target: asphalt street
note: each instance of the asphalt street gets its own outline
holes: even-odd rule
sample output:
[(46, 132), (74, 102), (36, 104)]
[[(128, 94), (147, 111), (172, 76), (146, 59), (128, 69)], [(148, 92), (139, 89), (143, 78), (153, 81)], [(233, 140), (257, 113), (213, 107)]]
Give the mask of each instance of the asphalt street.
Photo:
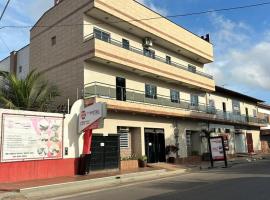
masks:
[(114, 200), (175, 200), (173, 199), (182, 200), (218, 200), (270, 200), (270, 160), (263, 160), (246, 164), (236, 165), (230, 168), (224, 169), (221, 168), (208, 170), (200, 172), (181, 175), (164, 179), (138, 183), (112, 188), (104, 188), (100, 190), (91, 192), (59, 197), (54, 199), (73, 200), (107, 200), (105, 199)]

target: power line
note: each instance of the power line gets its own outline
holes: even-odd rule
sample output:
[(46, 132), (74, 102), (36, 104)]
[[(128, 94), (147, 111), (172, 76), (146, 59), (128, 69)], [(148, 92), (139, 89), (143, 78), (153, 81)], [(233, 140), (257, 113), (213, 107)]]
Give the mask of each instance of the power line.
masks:
[(0, 27), (0, 29), (9, 28), (29, 28), (38, 27), (42, 28), (53, 27), (67, 27), (74, 26), (91, 25), (110, 24), (123, 23), (128, 22), (145, 21), (158, 19), (166, 17), (167, 18), (171, 18), (184, 17), (189, 16), (206, 14), (216, 12), (228, 11), (235, 10), (244, 9), (249, 8), (262, 6), (269, 5), (270, 3), (270, 2), (261, 2), (263, 3), (252, 4), (240, 6), (223, 8), (217, 9), (208, 10), (204, 11), (187, 13), (183, 14), (179, 14), (173, 15), (163, 16), (148, 18), (137, 19), (129, 20), (120, 20), (112, 22), (104, 22), (92, 24), (74, 24), (54, 25), (28, 25), (24, 26), (8, 25)]
[(8, 0), (5, 6), (3, 11), (2, 12), (1, 16), (0, 17), (0, 22), (2, 20), (2, 16), (3, 17), (6, 10), (10, 2), (10, 0)]
[(10, 48), (8, 46), (0, 34), (0, 40), (4, 45), (9, 52), (11, 52)]

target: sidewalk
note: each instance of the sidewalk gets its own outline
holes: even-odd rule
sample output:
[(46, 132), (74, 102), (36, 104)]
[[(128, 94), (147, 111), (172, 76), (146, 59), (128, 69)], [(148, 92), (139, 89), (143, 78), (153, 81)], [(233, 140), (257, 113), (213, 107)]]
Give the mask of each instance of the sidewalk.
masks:
[(116, 172), (92, 174), (87, 176), (66, 177), (51, 179), (31, 181), (16, 183), (4, 184), (0, 184), (1, 189), (8, 192), (0, 194), (0, 200), (8, 195), (11, 199), (15, 198), (22, 199), (26, 198), (35, 199), (45, 199), (65, 194), (67, 195), (82, 192), (89, 191), (113, 186), (133, 183), (141, 181), (150, 180), (181, 174), (186, 172), (186, 170), (182, 169), (172, 171), (168, 171), (164, 169), (156, 168), (145, 168), (137, 170), (122, 172)]
[(152, 171), (152, 170), (156, 170), (158, 169), (150, 168), (138, 168), (137, 170), (127, 171), (105, 171), (98, 173), (90, 173), (89, 175), (85, 176), (75, 176), (61, 177), (48, 179), (44, 179), (27, 181), (10, 183), (0, 183), (0, 191), (16, 192), (20, 192), (22, 190), (27, 188), (38, 187), (49, 185), (58, 184), (64, 183), (81, 181), (94, 179), (107, 177), (121, 175), (134, 173)]
[[(120, 172), (121, 171), (115, 171), (99, 173), (93, 173), (87, 176), (64, 177), (51, 179), (29, 181), (14, 183), (8, 183), (6, 184), (0, 183), (0, 200), (1, 200), (5, 197), (13, 197), (11, 199), (24, 199), (28, 198), (35, 199), (44, 199), (64, 194), (71, 194), (88, 191), (115, 186), (119, 186), (125, 184), (135, 183), (135, 182), (151, 180), (182, 174), (188, 172), (197, 172), (202, 170), (204, 171), (209, 170), (210, 162), (201, 162), (201, 163), (186, 165), (180, 165), (161, 163), (150, 165), (153, 167), (141, 168), (137, 170)], [(264, 159), (270, 159), (269, 155), (258, 155), (254, 156), (237, 157), (228, 161), (229, 167), (238, 164), (243, 164)], [(215, 168), (220, 168), (224, 166), (224, 162), (215, 162)]]

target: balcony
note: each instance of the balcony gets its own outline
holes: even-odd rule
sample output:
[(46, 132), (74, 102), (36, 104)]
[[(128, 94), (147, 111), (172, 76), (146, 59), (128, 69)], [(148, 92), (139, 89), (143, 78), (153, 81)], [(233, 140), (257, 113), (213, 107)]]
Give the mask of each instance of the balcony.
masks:
[[(161, 16), (155, 12), (142, 5), (136, 1), (130, 0), (94, 0), (92, 4), (92, 8), (86, 13), (87, 15), (98, 19), (101, 21), (109, 24), (112, 23), (112, 26), (116, 27), (121, 30), (131, 32), (137, 36), (142, 38), (146, 36), (150, 37), (158, 42), (158, 45), (163, 46), (176, 52), (181, 49), (181, 54), (194, 60), (197, 60), (202, 63), (211, 63), (213, 60), (213, 46), (211, 43), (207, 42), (196, 35), (185, 29), (165, 18), (161, 18)], [(140, 20), (142, 19), (153, 19), (151, 20)], [(120, 21), (122, 23), (114, 23)]]
[[(116, 40), (109, 37), (104, 38), (99, 35), (92, 33), (92, 34), (85, 36), (85, 41), (89, 41), (93, 43), (90, 45), (95, 47), (90, 51), (94, 53), (93, 57), (96, 59), (101, 59), (110, 61), (119, 64), (124, 65), (122, 68), (130, 67), (133, 71), (141, 71), (145, 73), (151, 74), (155, 77), (160, 77), (179, 83), (199, 89), (210, 91), (215, 91), (215, 83), (212, 76), (208, 74), (204, 73), (200, 71), (190, 71), (187, 66), (172, 61), (168, 62), (166, 59), (159, 56), (147, 54), (141, 49), (131, 46), (126, 47), (122, 42)], [(112, 54), (112, 52), (117, 52), (117, 54)]]
[(140, 112), (146, 114), (162, 115), (169, 116), (178, 117), (182, 117), (205, 120), (222, 122), (226, 123), (241, 124), (255, 126), (261, 126), (266, 124), (266, 120), (254, 117), (243, 115), (237, 115), (230, 112), (224, 112), (208, 105), (200, 103), (196, 105), (192, 104), (189, 100), (181, 99), (173, 103), (170, 96), (158, 95), (153, 98), (147, 98), (144, 91), (126, 88), (118, 88), (115, 86), (97, 82), (95, 82), (85, 85), (84, 98), (97, 97), (102, 101), (108, 103), (108, 108), (119, 110), (126, 110), (120, 107), (125, 107), (127, 112)]

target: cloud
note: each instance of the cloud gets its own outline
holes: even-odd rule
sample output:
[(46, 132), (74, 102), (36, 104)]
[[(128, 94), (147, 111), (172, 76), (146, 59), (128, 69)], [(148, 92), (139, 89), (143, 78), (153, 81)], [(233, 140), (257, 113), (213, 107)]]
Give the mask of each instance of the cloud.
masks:
[(164, 16), (167, 16), (168, 14), (168, 13), (167, 9), (163, 8), (160, 7), (155, 5), (152, 1), (153, 0), (136, 0), (139, 2), (143, 4), (156, 12)]
[(213, 74), (217, 83), (217, 84), (232, 88), (257, 89), (266, 91), (270, 89), (270, 70), (268, 54), (270, 51), (270, 30), (263, 33), (256, 39), (254, 30), (246, 24), (240, 21), (233, 21), (221, 15), (214, 14), (210, 16), (212, 25), (214, 27), (211, 34), (212, 36), (215, 52), (215, 62), (206, 67), (207, 71)]

